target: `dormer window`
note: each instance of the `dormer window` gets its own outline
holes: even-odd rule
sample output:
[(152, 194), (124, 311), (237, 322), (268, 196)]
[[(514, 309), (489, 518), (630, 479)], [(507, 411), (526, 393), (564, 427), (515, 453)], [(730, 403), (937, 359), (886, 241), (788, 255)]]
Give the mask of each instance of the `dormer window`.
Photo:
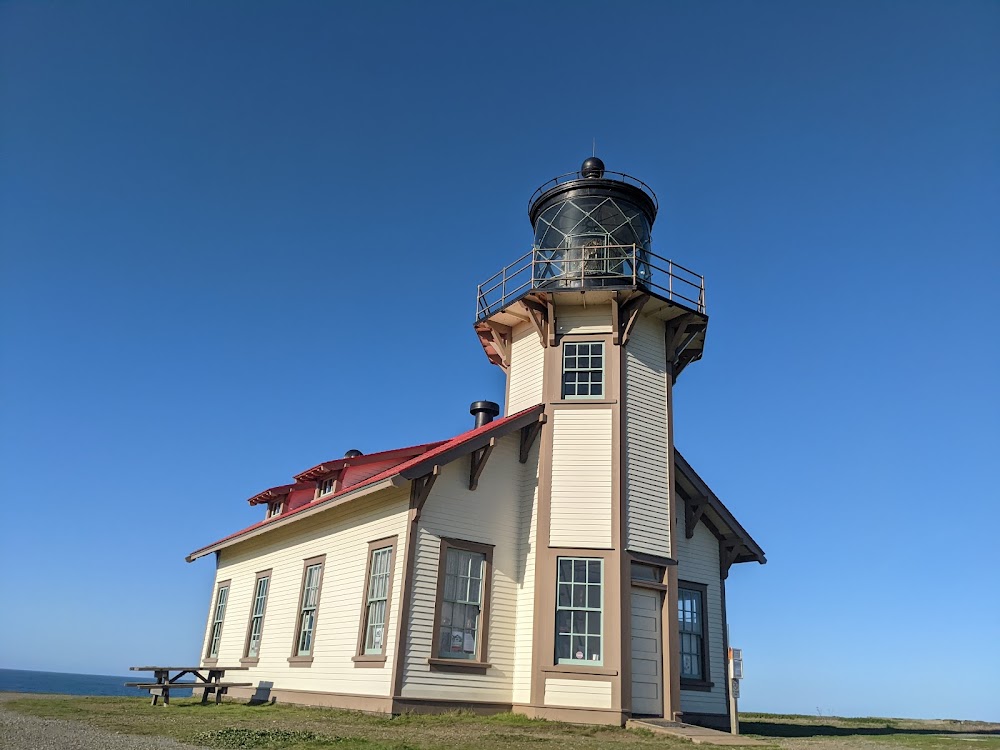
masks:
[(335, 489), (336, 477), (329, 477), (318, 482), (317, 491), (317, 497), (321, 497), (332, 493)]
[(280, 501), (273, 502), (268, 505), (267, 519), (280, 515), (283, 509), (284, 502), (279, 500)]

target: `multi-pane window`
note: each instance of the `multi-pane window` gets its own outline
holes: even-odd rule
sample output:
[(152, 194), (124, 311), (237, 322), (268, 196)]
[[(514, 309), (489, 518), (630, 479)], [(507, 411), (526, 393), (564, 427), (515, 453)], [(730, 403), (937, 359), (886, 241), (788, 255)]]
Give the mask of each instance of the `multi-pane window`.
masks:
[(440, 614), (438, 628), (438, 642), (436, 653), (439, 658), (475, 660), (480, 659), (480, 645), (482, 636), (484, 603), (484, 583), (487, 567), (487, 559), (483, 552), (443, 546), (445, 571), (442, 593), (440, 599)]
[(209, 643), (208, 654), (208, 658), (216, 658), (218, 655), (222, 629), (228, 596), (229, 584), (219, 586), (213, 615), (211, 635)]
[(268, 507), (267, 518), (271, 518), (278, 515), (282, 512), (283, 506), (283, 501), (278, 501), (271, 503)]
[(256, 582), (250, 622), (246, 657), (255, 658), (259, 657), (263, 621), (269, 587), (269, 575), (263, 575), (258, 577)]
[(569, 399), (603, 398), (604, 394), (604, 344), (600, 342), (582, 342), (574, 343), (568, 342), (563, 345), (562, 398)]
[(681, 679), (705, 680), (705, 641), (704, 592), (700, 590), (678, 588), (678, 610), (681, 658)]
[(317, 488), (317, 497), (332, 493), (334, 491), (336, 479), (335, 477), (329, 477), (320, 481)]
[(365, 628), (363, 653), (367, 655), (376, 655), (384, 653), (385, 641), (385, 631), (391, 570), (392, 546), (372, 550), (369, 566), (369, 577), (366, 600)]
[(299, 656), (308, 656), (312, 655), (313, 640), (319, 596), (319, 589), (323, 563), (317, 563), (306, 566), (302, 590), (296, 653)]
[(565, 664), (586, 663), (599, 665), (603, 663), (602, 621), (603, 607), (603, 563), (602, 559), (561, 557), (557, 561), (558, 572), (556, 614), (556, 662)]

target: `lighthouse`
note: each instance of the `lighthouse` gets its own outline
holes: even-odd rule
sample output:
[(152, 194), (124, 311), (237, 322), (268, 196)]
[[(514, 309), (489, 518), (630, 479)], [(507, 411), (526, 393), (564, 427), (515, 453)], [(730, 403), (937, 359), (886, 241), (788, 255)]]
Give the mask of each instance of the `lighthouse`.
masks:
[[(678, 607), (678, 506), (674, 464), (673, 387), (682, 370), (702, 356), (707, 328), (704, 278), (654, 251), (651, 234), (659, 206), (655, 193), (640, 179), (608, 170), (599, 158), (586, 158), (579, 171), (551, 179), (532, 194), (528, 208), (534, 238), (531, 250), (478, 286), (475, 329), (489, 359), (507, 374), (506, 414), (512, 414), (531, 404), (544, 403), (548, 426), (539, 445), (534, 638), (538, 655), (552, 656), (532, 680), (532, 702), (546, 703), (546, 669), (570, 668), (610, 685), (610, 708), (627, 707), (632, 713), (668, 716), (681, 713), (681, 665), (681, 635), (676, 626)], [(575, 595), (579, 582), (573, 569), (579, 560), (600, 560), (603, 602), (587, 609), (583, 618), (572, 601), (563, 609), (558, 599)], [(575, 688), (569, 679), (563, 690)]]

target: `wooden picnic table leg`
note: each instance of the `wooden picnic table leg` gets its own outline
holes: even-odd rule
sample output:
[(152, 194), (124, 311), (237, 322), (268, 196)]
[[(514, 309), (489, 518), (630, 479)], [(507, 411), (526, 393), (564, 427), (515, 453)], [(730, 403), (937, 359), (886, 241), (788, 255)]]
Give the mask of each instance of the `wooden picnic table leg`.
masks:
[[(169, 680), (169, 670), (154, 670), (154, 680), (158, 683), (166, 684)], [(151, 705), (156, 706), (160, 695), (156, 691), (151, 691), (152, 695)], [(164, 698), (164, 706), (168, 705), (168, 692), (163, 692), (162, 694)]]

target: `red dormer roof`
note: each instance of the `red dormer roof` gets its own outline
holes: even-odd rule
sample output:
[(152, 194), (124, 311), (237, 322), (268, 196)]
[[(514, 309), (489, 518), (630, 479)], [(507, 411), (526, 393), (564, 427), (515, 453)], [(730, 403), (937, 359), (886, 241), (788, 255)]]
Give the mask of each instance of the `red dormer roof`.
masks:
[(270, 488), (259, 493), (248, 499), (248, 503), (252, 506), (267, 503), (286, 496), (294, 490), (307, 488), (309, 485), (301, 483), (291, 484)]
[[(503, 436), (539, 420), (544, 410), (544, 405), (537, 405), (463, 433), (448, 440), (347, 459), (340, 459), (322, 464), (298, 475), (296, 479), (327, 474), (346, 465), (354, 465), (362, 459), (370, 459), (369, 464), (399, 458), (400, 462), (325, 497), (289, 510), (281, 514), (261, 521), (191, 553), (185, 558), (188, 562), (241, 541), (308, 516), (316, 512), (338, 506), (351, 500), (391, 486), (404, 486), (406, 482), (430, 472), (436, 466), (442, 466), (489, 444), (491, 439)], [(286, 485), (265, 491), (251, 500), (272, 491), (285, 490), (294, 491), (299, 485)], [(318, 474), (312, 474), (321, 467), (330, 467)]]
[(431, 443), (352, 457), (346, 457), (327, 461), (302, 472), (294, 477), (299, 482), (314, 481), (322, 477), (350, 466), (357, 466), (399, 459), (395, 463), (400, 463), (407, 459), (421, 454), (448, 441), (439, 441)]

